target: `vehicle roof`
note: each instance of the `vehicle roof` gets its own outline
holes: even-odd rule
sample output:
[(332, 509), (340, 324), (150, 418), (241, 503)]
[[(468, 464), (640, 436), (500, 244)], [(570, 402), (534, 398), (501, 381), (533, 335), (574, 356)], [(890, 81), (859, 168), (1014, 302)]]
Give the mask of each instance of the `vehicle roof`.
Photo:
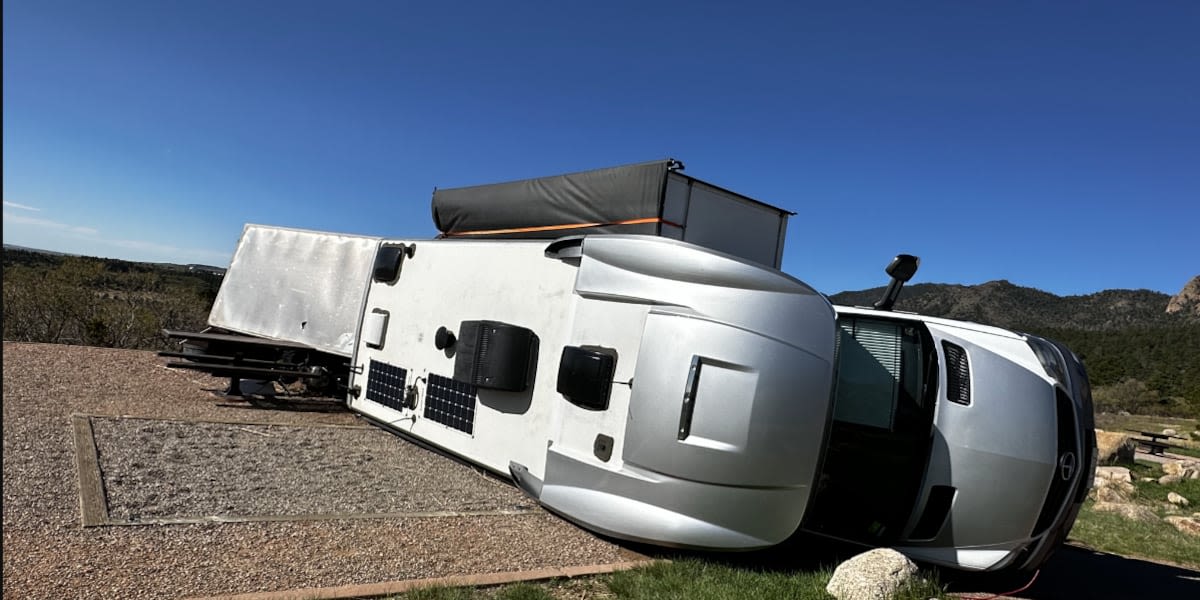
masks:
[(834, 304), (833, 307), (838, 314), (851, 314), (869, 316), (881, 316), (901, 319), (918, 320), (926, 323), (949, 327), (965, 329), (976, 332), (1023, 340), (1024, 336), (1013, 331), (993, 326), (973, 322), (929, 316), (916, 313), (900, 311), (887, 311), (879, 310), (868, 307), (854, 306), (855, 307)]

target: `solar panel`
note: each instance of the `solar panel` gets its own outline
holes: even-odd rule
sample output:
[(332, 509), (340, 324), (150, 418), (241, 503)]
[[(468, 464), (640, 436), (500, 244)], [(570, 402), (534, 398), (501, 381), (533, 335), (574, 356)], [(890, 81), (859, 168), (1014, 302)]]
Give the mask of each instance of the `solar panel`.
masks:
[(399, 411), (405, 408), (404, 395), (405, 395), (406, 369), (371, 359), (366, 395), (366, 399)]
[(475, 414), (476, 389), (473, 385), (430, 373), (426, 390), (424, 417), (468, 434), (472, 434)]

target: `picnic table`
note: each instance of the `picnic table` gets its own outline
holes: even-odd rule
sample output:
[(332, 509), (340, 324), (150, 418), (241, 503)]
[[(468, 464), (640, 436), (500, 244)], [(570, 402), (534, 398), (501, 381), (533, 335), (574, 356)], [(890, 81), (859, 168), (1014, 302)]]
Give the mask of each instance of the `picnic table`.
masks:
[(1126, 430), (1144, 436), (1150, 439), (1133, 438), (1135, 442), (1145, 447), (1150, 454), (1162, 456), (1166, 448), (1179, 448), (1163, 441), (1167, 439), (1186, 439), (1181, 437), (1157, 432), (1150, 432), (1138, 430), (1128, 429)]

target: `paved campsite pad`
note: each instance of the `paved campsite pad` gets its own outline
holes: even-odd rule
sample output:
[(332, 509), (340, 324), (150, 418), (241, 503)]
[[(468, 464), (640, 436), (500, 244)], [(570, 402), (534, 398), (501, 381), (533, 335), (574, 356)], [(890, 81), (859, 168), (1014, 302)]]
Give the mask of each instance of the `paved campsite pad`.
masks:
[(108, 524), (124, 524), (291, 519), (364, 518), (519, 514), (537, 509), (537, 504), (512, 487), (472, 468), (436, 454), (373, 427), (298, 426), (102, 417), (89, 417), (105, 494)]

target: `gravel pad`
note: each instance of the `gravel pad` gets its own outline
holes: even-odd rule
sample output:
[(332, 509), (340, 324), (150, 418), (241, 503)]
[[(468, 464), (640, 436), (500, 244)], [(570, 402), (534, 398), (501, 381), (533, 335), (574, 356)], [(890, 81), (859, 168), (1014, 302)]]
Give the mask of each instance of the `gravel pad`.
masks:
[(375, 428), (361, 428), (233, 424), (95, 417), (91, 419), (110, 518), (113, 522), (146, 523), (184, 519), (225, 518), (243, 519), (289, 516), (385, 516), (434, 514), (493, 513), (536, 510), (536, 504), (516, 489), (471, 468)]

